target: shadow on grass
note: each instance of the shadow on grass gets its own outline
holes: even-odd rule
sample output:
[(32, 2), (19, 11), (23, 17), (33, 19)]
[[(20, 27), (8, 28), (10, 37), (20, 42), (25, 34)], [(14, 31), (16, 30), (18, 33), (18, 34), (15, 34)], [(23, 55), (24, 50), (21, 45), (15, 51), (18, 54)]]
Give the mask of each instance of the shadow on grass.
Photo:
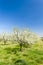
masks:
[(25, 61), (23, 60), (19, 60), (21, 59), (18, 60), (13, 64), (18, 65), (27, 65)]

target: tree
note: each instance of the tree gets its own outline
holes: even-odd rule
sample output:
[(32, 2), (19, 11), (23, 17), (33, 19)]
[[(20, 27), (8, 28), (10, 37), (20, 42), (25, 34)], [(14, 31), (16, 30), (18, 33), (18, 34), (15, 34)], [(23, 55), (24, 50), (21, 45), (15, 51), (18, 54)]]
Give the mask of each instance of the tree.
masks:
[(19, 44), (20, 48), (20, 51), (22, 51), (22, 48), (24, 44), (28, 44), (28, 40), (25, 38), (28, 38), (29, 34), (27, 29), (20, 31), (16, 28), (14, 28), (13, 30), (14, 32), (15, 37), (16, 35), (16, 40)]
[(31, 46), (34, 42), (34, 40), (35, 42), (37, 38), (36, 35), (33, 34), (30, 30), (26, 29), (22, 29), (21, 31), (16, 28), (13, 29), (13, 30), (15, 38), (15, 40), (19, 43), (20, 49), (21, 52), (22, 50), (23, 45), (24, 46), (28, 47), (30, 45)]
[(5, 33), (3, 33), (3, 38), (2, 39), (5, 45), (6, 45), (7, 39), (7, 37)]

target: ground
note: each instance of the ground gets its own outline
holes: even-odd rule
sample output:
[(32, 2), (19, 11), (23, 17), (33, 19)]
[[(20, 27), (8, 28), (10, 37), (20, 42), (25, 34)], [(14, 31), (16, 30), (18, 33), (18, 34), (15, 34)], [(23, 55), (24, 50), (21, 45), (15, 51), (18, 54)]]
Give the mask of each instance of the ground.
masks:
[(43, 44), (40, 44), (36, 43), (38, 44), (34, 44), (30, 47), (26, 48), (23, 47), (22, 51), (19, 50), (19, 45), (17, 44), (10, 44), (4, 45), (5, 44), (2, 45), (1, 43), (0, 48), (0, 65), (43, 65)]

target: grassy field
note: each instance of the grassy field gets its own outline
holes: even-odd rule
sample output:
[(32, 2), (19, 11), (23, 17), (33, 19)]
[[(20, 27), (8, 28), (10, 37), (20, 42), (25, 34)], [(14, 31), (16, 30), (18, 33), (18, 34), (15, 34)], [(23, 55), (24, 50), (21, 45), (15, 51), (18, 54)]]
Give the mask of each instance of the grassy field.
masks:
[(22, 52), (20, 51), (19, 50), (19, 45), (14, 44), (0, 45), (0, 65), (43, 65), (43, 44), (40, 44), (36, 43), (38, 44), (33, 44), (32, 46), (27, 48), (23, 48)]

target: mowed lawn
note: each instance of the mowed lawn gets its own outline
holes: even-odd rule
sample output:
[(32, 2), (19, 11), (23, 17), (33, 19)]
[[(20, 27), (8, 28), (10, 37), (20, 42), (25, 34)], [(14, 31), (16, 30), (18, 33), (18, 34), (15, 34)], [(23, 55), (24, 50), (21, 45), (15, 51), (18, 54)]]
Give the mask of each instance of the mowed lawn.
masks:
[(19, 45), (15, 44), (9, 44), (7, 45), (0, 45), (0, 65), (43, 65), (43, 44), (41, 45), (42, 44), (38, 45), (40, 44), (34, 44), (30, 47), (26, 48), (23, 47), (22, 51), (19, 50)]

